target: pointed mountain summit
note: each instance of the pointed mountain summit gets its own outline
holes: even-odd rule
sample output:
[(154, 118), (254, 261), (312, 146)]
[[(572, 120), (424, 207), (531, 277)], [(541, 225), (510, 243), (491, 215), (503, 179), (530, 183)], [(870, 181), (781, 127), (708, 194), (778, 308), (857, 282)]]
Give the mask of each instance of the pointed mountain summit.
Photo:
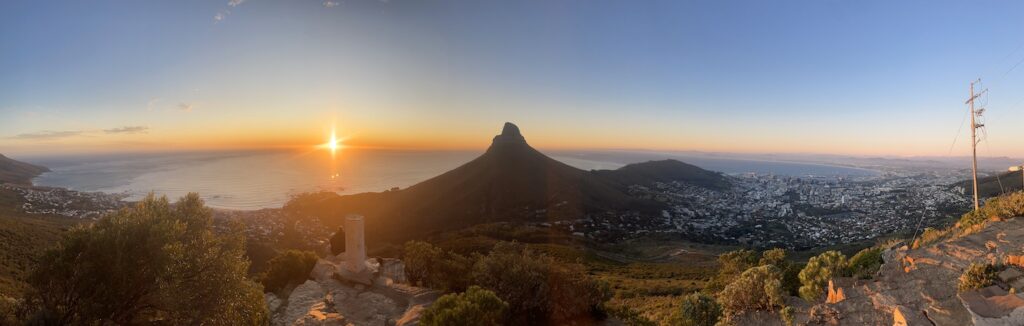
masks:
[(551, 158), (529, 146), (517, 126), (511, 123), (505, 123), (500, 134), (494, 137), (491, 146), (479, 157), (452, 170), (402, 190), (341, 196), (329, 203), (331, 216), (342, 216), (349, 213), (358, 213), (366, 216), (368, 238), (404, 240), (431, 232), (463, 228), (477, 224), (508, 221), (551, 221), (577, 219), (593, 214), (630, 211), (650, 216), (660, 216), (661, 210), (666, 208), (662, 202), (631, 197), (627, 190), (630, 185), (675, 181), (688, 182), (711, 188), (725, 187), (729, 184), (723, 176), (679, 161), (669, 160), (632, 164), (617, 170), (584, 171)]
[(519, 128), (515, 124), (508, 122), (506, 122), (503, 127), (501, 134), (498, 135), (493, 138), (492, 145), (499, 144), (514, 143), (527, 144), (525, 139), (520, 132)]

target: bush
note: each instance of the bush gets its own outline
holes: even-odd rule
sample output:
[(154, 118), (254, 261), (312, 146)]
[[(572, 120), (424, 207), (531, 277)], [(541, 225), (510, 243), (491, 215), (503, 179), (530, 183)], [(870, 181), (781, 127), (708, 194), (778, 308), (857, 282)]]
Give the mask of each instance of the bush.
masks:
[(448, 294), (441, 297), (423, 312), (421, 323), (426, 326), (471, 325), (500, 325), (504, 323), (508, 315), (509, 305), (500, 299), (492, 292), (472, 285), (466, 292), (457, 294)]
[(684, 297), (681, 304), (678, 318), (681, 326), (712, 326), (716, 324), (721, 316), (722, 312), (722, 307), (713, 297), (702, 293), (694, 293)]
[(264, 286), (265, 291), (270, 292), (279, 292), (289, 287), (300, 284), (307, 280), (312, 270), (315, 266), (319, 258), (315, 253), (309, 251), (289, 250), (268, 261), (268, 266), (266, 271), (261, 278), (261, 282)]
[(994, 285), (998, 272), (1002, 269), (1001, 266), (990, 264), (984, 264), (972, 263), (959, 278), (958, 292), (962, 292), (976, 289), (980, 289), (989, 286)]
[(600, 283), (592, 279), (581, 265), (561, 263), (547, 256), (537, 254), (515, 243), (502, 242), (497, 244), (489, 254), (480, 258), (473, 267), (473, 280), (482, 287), (493, 291), (510, 305), (513, 324), (539, 324), (564, 322), (582, 315), (599, 311), (599, 306), (610, 297), (607, 284)]
[(759, 261), (757, 265), (773, 265), (777, 267), (781, 270), (785, 268), (788, 263), (786, 260), (786, 253), (784, 249), (779, 248), (775, 248), (763, 252)]
[(794, 310), (791, 306), (787, 306), (780, 309), (779, 314), (783, 322), (783, 325), (788, 326), (793, 326), (795, 321)]
[(952, 233), (952, 229), (936, 229), (928, 227), (922, 233), (920, 237), (913, 241), (912, 248), (915, 249), (931, 244), (938, 242), (944, 239)]
[(425, 242), (415, 241), (406, 242), (404, 253), (405, 272), (410, 281), (424, 286), (449, 292), (463, 291), (468, 287), (471, 280), (470, 274), (473, 264), (471, 259), (442, 249)]
[(879, 270), (883, 262), (882, 255), (882, 248), (880, 247), (864, 248), (849, 259), (848, 266), (848, 274), (861, 279), (869, 279)]
[(212, 231), (212, 213), (196, 194), (188, 194), (172, 206), (164, 196), (158, 199), (151, 194), (134, 206), (103, 217), (90, 226), (73, 229), (67, 232), (57, 248), (46, 251), (29, 280), (36, 291), (31, 297), (29, 306), (41, 308), (32, 319), (65, 325), (144, 324), (194, 325), (265, 324), (269, 318), (261, 286), (245, 277), (249, 263), (244, 258), (244, 237), (235, 231), (221, 236)]
[(807, 264), (799, 274), (799, 278), (802, 285), (799, 290), (800, 296), (809, 302), (814, 302), (822, 296), (824, 288), (828, 281), (836, 277), (845, 276), (846, 269), (848, 265), (846, 256), (837, 251), (827, 251), (815, 257), (810, 258)]
[(784, 305), (784, 296), (781, 285), (781, 274), (777, 267), (770, 265), (765, 265), (751, 268), (744, 272), (724, 289), (718, 296), (718, 302), (723, 306), (726, 316), (731, 316), (741, 312), (754, 310), (769, 311)]
[(741, 249), (724, 253), (718, 256), (719, 268), (719, 272), (705, 284), (704, 293), (715, 294), (722, 290), (740, 274), (758, 263), (758, 253), (752, 250)]

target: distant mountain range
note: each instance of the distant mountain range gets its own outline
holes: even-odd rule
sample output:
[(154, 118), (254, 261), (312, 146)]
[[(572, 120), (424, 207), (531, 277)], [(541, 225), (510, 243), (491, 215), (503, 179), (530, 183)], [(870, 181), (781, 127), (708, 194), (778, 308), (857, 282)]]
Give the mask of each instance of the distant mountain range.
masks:
[(555, 160), (530, 147), (515, 124), (506, 123), (500, 135), (494, 137), (492, 144), (483, 155), (455, 169), (405, 189), (378, 193), (367, 193), (318, 199), (316, 203), (304, 203), (305, 209), (314, 209), (324, 221), (332, 224), (339, 223), (342, 216), (352, 213), (367, 215), (367, 230), (369, 238), (400, 240), (436, 231), (456, 229), (482, 223), (505, 221), (554, 221), (580, 218), (591, 213), (634, 211), (646, 215), (660, 214), (666, 206), (660, 202), (631, 197), (626, 190), (631, 185), (647, 185), (652, 183), (677, 181), (714, 189), (722, 189), (730, 186), (728, 179), (720, 174), (678, 161), (668, 160), (631, 164), (616, 170), (583, 171)]
[(31, 184), (31, 179), (45, 172), (51, 171), (48, 168), (14, 160), (0, 154), (0, 183), (10, 183), (26, 185)]

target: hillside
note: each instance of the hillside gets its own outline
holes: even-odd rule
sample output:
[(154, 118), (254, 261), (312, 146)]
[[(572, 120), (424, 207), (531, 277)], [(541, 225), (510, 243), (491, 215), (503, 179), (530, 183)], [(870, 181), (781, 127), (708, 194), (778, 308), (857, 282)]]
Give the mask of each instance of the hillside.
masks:
[[(1021, 190), (1022, 180), (1021, 171), (1014, 172), (1003, 172), (995, 175), (979, 178), (979, 193), (982, 198), (992, 197), (1011, 192)], [(973, 186), (971, 180), (967, 179), (956, 184), (953, 186), (960, 186), (966, 188), (966, 194), (969, 195)]]
[(8, 158), (0, 153), (0, 183), (11, 183), (25, 185), (31, 184), (31, 179), (49, 170), (48, 168), (18, 161)]
[(583, 218), (589, 214), (630, 211), (645, 215), (659, 214), (666, 204), (650, 200), (635, 199), (627, 194), (626, 189), (629, 185), (677, 181), (713, 188), (728, 188), (728, 178), (678, 161), (670, 160), (633, 164), (616, 170), (586, 171), (572, 167), (546, 156), (530, 146), (515, 125), (506, 122), (500, 135), (494, 137), (492, 144), (483, 155), (453, 170), (402, 190), (379, 193), (369, 193), (323, 199), (312, 208), (327, 222), (349, 213), (357, 213), (367, 216), (367, 231), (372, 238), (401, 240), (432, 232), (455, 229), (477, 224), (502, 221), (554, 221)]

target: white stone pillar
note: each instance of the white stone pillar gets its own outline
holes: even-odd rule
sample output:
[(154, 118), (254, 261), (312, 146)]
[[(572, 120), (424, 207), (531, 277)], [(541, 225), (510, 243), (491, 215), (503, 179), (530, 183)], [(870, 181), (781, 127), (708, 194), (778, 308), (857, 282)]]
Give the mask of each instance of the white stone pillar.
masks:
[(348, 270), (357, 273), (362, 272), (365, 268), (366, 254), (364, 238), (364, 218), (360, 215), (347, 215), (345, 222), (345, 259)]

